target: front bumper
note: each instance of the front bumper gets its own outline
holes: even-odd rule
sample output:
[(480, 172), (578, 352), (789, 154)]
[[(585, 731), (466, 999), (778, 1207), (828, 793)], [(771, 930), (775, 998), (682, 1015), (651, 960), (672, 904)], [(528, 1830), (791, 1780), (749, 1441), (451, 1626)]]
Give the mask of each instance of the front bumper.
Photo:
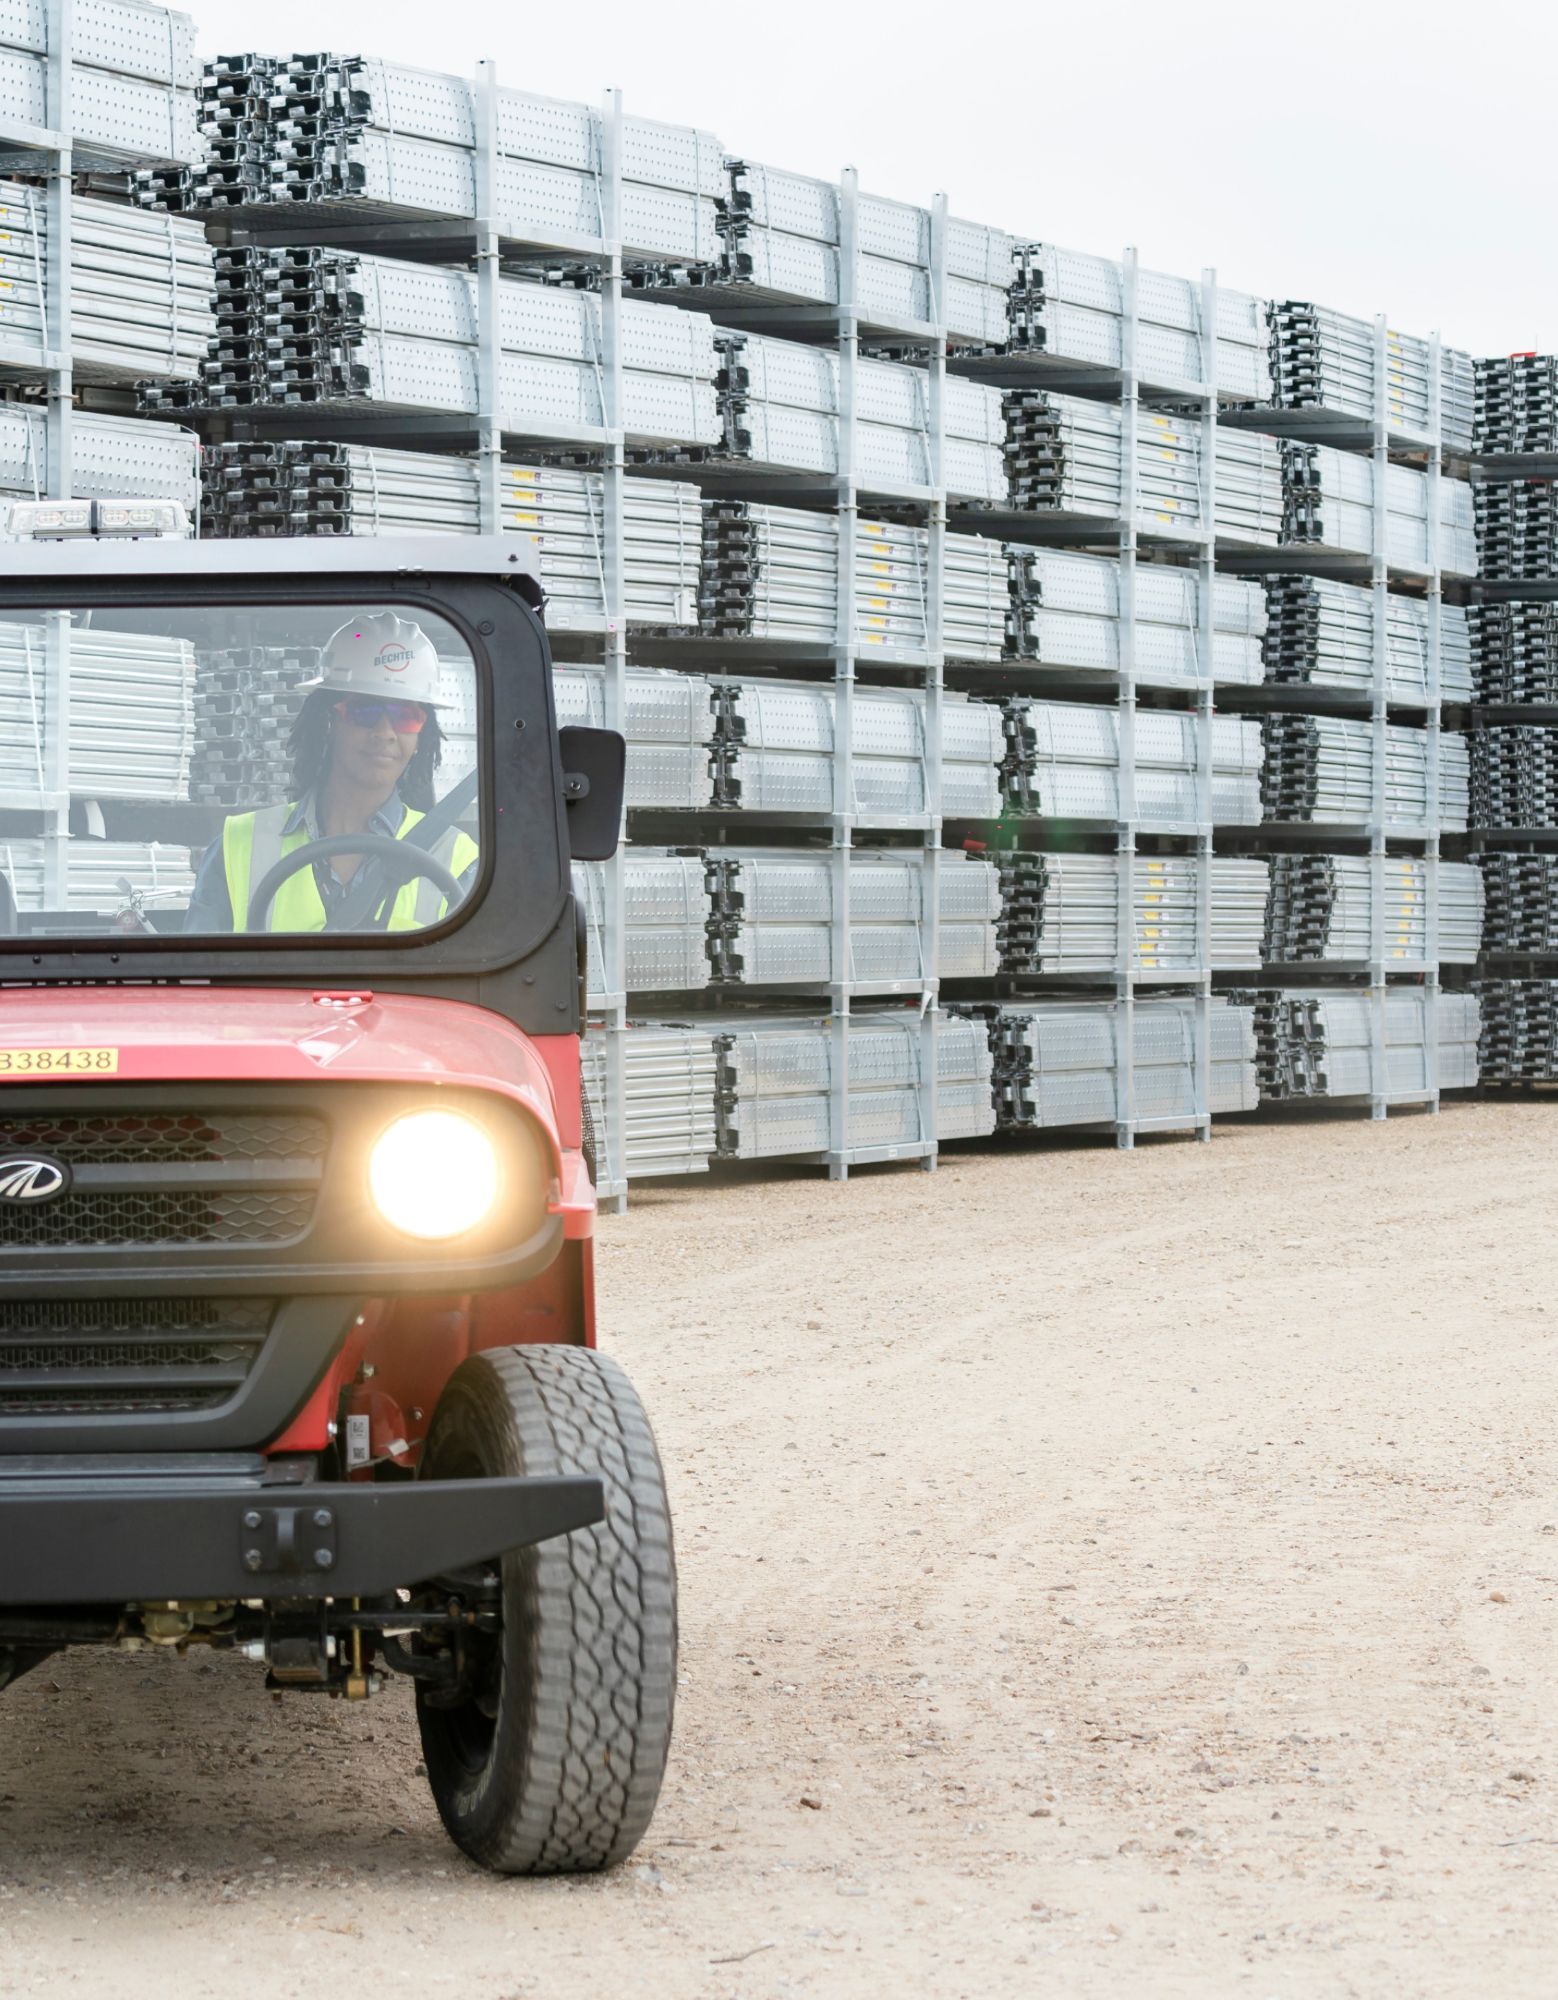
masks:
[(186, 1600), (372, 1597), (430, 1580), (604, 1519), (602, 1482), (594, 1477), (539, 1477), (405, 1483), (275, 1483), (260, 1460), (151, 1459), (120, 1467), (102, 1459), (0, 1460), (0, 1607)]

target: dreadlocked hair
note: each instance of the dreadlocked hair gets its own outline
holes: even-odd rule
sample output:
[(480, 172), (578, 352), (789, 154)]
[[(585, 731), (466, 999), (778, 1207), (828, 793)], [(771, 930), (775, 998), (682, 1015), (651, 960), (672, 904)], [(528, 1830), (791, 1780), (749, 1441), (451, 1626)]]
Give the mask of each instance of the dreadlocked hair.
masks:
[[(321, 687), (310, 692), (293, 726), (289, 742), (293, 771), (293, 797), (300, 800), (322, 783), (329, 770), (332, 714), (335, 702), (341, 698), (340, 691)], [(443, 735), (434, 708), (424, 705), (425, 723), (417, 738), (417, 749), (400, 778), (397, 789), (404, 805), (425, 813), (436, 803), (434, 779), (442, 760)]]

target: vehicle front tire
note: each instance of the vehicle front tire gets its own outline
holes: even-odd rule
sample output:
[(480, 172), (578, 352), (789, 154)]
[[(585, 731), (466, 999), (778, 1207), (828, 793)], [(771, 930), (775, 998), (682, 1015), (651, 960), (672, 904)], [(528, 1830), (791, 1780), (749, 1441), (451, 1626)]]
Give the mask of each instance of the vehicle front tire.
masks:
[(455, 1704), (419, 1680), (416, 1704), (430, 1786), (447, 1831), (467, 1855), (499, 1873), (542, 1874), (599, 1870), (624, 1860), (644, 1836), (658, 1796), (671, 1739), (677, 1659), (676, 1583), (671, 1525), (660, 1462), (647, 1417), (624, 1371), (593, 1350), (555, 1344), (492, 1350), (470, 1358), (451, 1378), (430, 1425), (422, 1477), (447, 1478), (593, 1474), (603, 1479), (607, 1518), (597, 1526), (511, 1553), (498, 1562), (501, 1629), (485, 1640), (469, 1696)]

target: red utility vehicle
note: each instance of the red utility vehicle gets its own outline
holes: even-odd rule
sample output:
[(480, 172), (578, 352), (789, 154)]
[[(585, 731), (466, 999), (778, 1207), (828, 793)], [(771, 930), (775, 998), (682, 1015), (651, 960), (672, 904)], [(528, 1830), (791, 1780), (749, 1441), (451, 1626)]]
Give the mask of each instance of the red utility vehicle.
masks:
[(623, 739), (600, 728), (560, 729), (529, 544), (448, 537), (414, 542), (43, 542), (0, 549), (0, 654), (25, 660), (37, 788), (0, 793), (0, 1687), (65, 1646), (230, 1650), (263, 1664), (269, 1689), (366, 1699), (392, 1671), (412, 1678), (429, 1781), (448, 1832), (477, 1861), (511, 1874), (600, 1868), (630, 1853), (651, 1817), (669, 1746), (677, 1653), (671, 1524), (651, 1428), (624, 1373), (594, 1348), (592, 1163), (581, 1085), (582, 945), (569, 862), (611, 854), (621, 825)]

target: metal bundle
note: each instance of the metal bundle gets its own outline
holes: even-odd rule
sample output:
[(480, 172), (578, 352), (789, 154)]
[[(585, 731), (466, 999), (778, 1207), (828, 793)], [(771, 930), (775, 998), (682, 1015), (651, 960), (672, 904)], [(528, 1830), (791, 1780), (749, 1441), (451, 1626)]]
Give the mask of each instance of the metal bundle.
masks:
[(1480, 1081), (1490, 1085), (1547, 1083), (1558, 1081), (1558, 982), (1542, 979), (1492, 979), (1478, 982), (1475, 990), (1481, 1008)]
[[(1004, 975), (1112, 972), (1117, 965), (1121, 864), (1119, 856), (1072, 853), (999, 853), (993, 858), (1001, 873), (1005, 906), (1002, 913), (1000, 970)], [(1139, 971), (1197, 970), (1201, 963), (1197, 945), (1199, 859), (1190, 855), (1140, 855), (1133, 862), (1135, 915), (1129, 963)], [(1210, 962), (1213, 967), (1234, 969), (1259, 965), (1268, 882), (1266, 861), (1216, 857), (1210, 863)]]
[[(1011, 353), (1042, 353), (1112, 369), (1124, 366), (1124, 330), (1128, 301), (1125, 267), (1113, 260), (1037, 242), (1017, 248), (1005, 344)], [(1139, 376), (1152, 383), (1198, 385), (1208, 381), (1203, 286), (1189, 280), (1140, 269), (1136, 272), (1136, 364)], [(1273, 399), (1264, 300), (1219, 287), (1216, 301), (1215, 387), (1223, 394), (1259, 404)]]
[[(63, 789), (86, 798), (181, 798), (187, 795), (193, 739), (191, 698), (197, 668), (193, 648), (184, 639), (73, 626), (57, 636), (69, 689), (68, 766)], [(51, 790), (57, 713), (51, 695), (50, 631), (44, 624), (0, 623), (0, 791), (44, 796)]]
[[(1421, 989), (1392, 989), (1381, 1002), (1363, 992), (1262, 991), (1254, 995), (1260, 1091), (1266, 1101), (1423, 1093), (1430, 1086), (1427, 1033), (1431, 1005), (1437, 1021), (1439, 1087), (1444, 1090), (1471, 1088), (1478, 1083), (1479, 1010), (1476, 995), (1442, 992), (1434, 1003)], [(1383, 1004), (1384, 1073), (1380, 1076), (1374, 1048), (1374, 1008)]]
[[(998, 772), (1003, 752), (1003, 724), (997, 707), (948, 693), (941, 704), (941, 775), (939, 797), (932, 791), (925, 699), (920, 690), (858, 686), (853, 690), (850, 787), (844, 809), (877, 820), (938, 813), (951, 818), (994, 819), (1002, 809)], [(834, 730), (837, 690), (831, 685), (755, 679), (715, 682), (719, 719), (715, 753), (715, 803), (725, 808), (825, 815), (834, 810)]]
[[(1377, 371), (1376, 332), (1373, 323), (1301, 301), (1280, 301), (1269, 306), (1270, 358), (1276, 401), (1280, 407), (1318, 410), (1371, 423), (1376, 420)], [(1389, 330), (1386, 335), (1385, 407), (1377, 414), (1395, 430), (1426, 438), (1431, 418), (1431, 347), (1429, 341)], [(1440, 436), (1443, 446), (1466, 449), (1471, 447), (1475, 393), (1471, 355), (1443, 346), (1440, 351)]]
[[(1010, 546), (1011, 626), (1007, 654), (1049, 667), (1120, 672), (1127, 666), (1121, 637), (1120, 564), (1115, 558)], [(1144, 563), (1135, 568), (1133, 659), (1138, 680), (1157, 685), (1184, 686), (1204, 677), (1200, 574), (1194, 571)], [(1258, 582), (1218, 575), (1213, 592), (1212, 677), (1230, 684), (1257, 684), (1263, 675), (1261, 642), (1267, 625), (1266, 600)]]
[(1471, 787), (1471, 823), (1478, 828), (1512, 829), (1558, 827), (1558, 732), (1537, 726), (1484, 727), (1469, 732)]
[(1552, 481), (1500, 480), (1479, 483), (1470, 489), (1474, 499), (1476, 538), (1481, 557), (1481, 575), (1488, 580), (1546, 579), (1558, 569), (1558, 491)]
[[(204, 534), (232, 538), (287, 535), (477, 533), (480, 527), (480, 477), (475, 460), (340, 443), (260, 442), (210, 446), (202, 459)], [(599, 622), (604, 614), (605, 518), (602, 474), (568, 468), (505, 464), (500, 472), (503, 528), (539, 537), (540, 578), (547, 597), (546, 622), (555, 629)], [(698, 491), (686, 483), (629, 478), (624, 491), (625, 593), (629, 624), (696, 625), (702, 522)]]
[[(1114, 820), (1121, 818), (1119, 775), (1119, 710), (1107, 707), (1016, 699), (1002, 703), (1006, 737), (1000, 784), (1010, 810), (1040, 818)], [(1198, 819), (1198, 719), (1180, 711), (1140, 710), (1135, 717), (1135, 819), (1193, 829)], [(1258, 723), (1238, 717), (1216, 716), (1211, 725), (1210, 813), (1214, 824), (1257, 824), (1260, 816), (1261, 735)]]
[[(1262, 961), (1274, 965), (1307, 961), (1364, 962), (1372, 958), (1372, 863), (1367, 856), (1282, 853), (1271, 858), (1271, 886), (1262, 945)], [(1428, 952), (1428, 865), (1419, 857), (1387, 855), (1383, 863), (1384, 897), (1382, 936), (1385, 959), (1423, 960)], [(1443, 862), (1438, 867), (1438, 962), (1474, 964), (1481, 947), (1484, 901), (1482, 877), (1471, 864)]]
[[(836, 858), (826, 852), (708, 848), (702, 851), (710, 906), (708, 946), (716, 985), (753, 985), (826, 982), (832, 978), (832, 948), (839, 874)], [(848, 863), (849, 928), (843, 954), (844, 978), (851, 983), (913, 985), (930, 976), (925, 949), (925, 862), (922, 852), (854, 849)], [(938, 870), (937, 972), (941, 978), (983, 978), (1000, 970), (997, 934), (1002, 908), (1002, 883), (997, 867), (981, 857), (948, 855)]]
[[(240, 55), (219, 57), (205, 65), (200, 101), (209, 152), (196, 181), (193, 199), (203, 207), (303, 204), (333, 224), (478, 217), (478, 98), (471, 80), (371, 59), (316, 51), (283, 59)], [(600, 114), (590, 107), (502, 87), (496, 93), (496, 171), (490, 219), (504, 238), (543, 244), (598, 238), (604, 233)], [(726, 192), (722, 145), (706, 131), (627, 116), (622, 123), (621, 232), (626, 255), (708, 261), (720, 252), (717, 207)]]
[[(1119, 520), (1125, 512), (1127, 479), (1123, 466), (1120, 406), (1042, 391), (1014, 390), (1003, 397), (1010, 506), (1021, 510)], [(1198, 420), (1143, 406), (1137, 416), (1136, 495), (1138, 526), (1153, 534), (1203, 530), (1200, 475), (1202, 431)], [(1278, 441), (1258, 433), (1222, 428), (1215, 440), (1215, 529), (1220, 540), (1272, 547), (1281, 540), (1284, 522), (1283, 451)]]
[[(77, 412), (72, 417), (72, 493), (79, 498), (150, 498), (174, 500), (196, 515), (199, 509), (198, 444), (193, 434), (168, 424)], [(0, 400), (0, 496), (38, 498), (47, 491), (47, 414), (41, 406)]]
[[(122, 909), (128, 914), (143, 907), (149, 913), (183, 910), (193, 889), (195, 874), (189, 847), (155, 842), (73, 838), (64, 845), (65, 893), (63, 908), (108, 916)], [(43, 839), (0, 836), (0, 879), (9, 885), (19, 912), (41, 913), (55, 906), (47, 887), (48, 844)]]
[(1475, 361), (1475, 408), (1472, 444), (1478, 453), (1551, 452), (1558, 448), (1558, 356), (1526, 354)]
[[(700, 629), (713, 636), (830, 645), (837, 639), (839, 516), (735, 500), (712, 499), (704, 502), (701, 573), (698, 596)], [(861, 520), (855, 540), (855, 645), (864, 654), (925, 651), (929, 638), (928, 534), (924, 528)], [(1001, 544), (972, 535), (946, 536), (942, 612), (945, 655), (958, 659), (999, 661), (1006, 647), (1010, 600), (1008, 550)]]
[[(710, 903), (705, 866), (701, 856), (660, 849), (627, 846), (621, 856), (624, 919), (623, 973), (626, 992), (698, 991), (709, 985), (712, 971), (709, 944)], [(599, 863), (573, 863), (573, 891), (585, 913), (588, 935), (589, 998), (596, 1003), (607, 994), (605, 866)]]
[[(984, 1024), (992, 1051), (997, 1130), (1013, 1131), (1079, 1124), (1113, 1124), (1117, 1118), (1119, 1069), (1124, 1038), (1123, 1011), (1111, 1002), (1011, 1001), (966, 1009)], [(1196, 999), (1174, 995), (1136, 1001), (1131, 1042), (1136, 1113), (1139, 1118), (1193, 1118), (1195, 1110)], [(1206, 1106), (1213, 1115), (1252, 1110), (1258, 1103), (1253, 1008), (1217, 998), (1210, 1002), (1210, 1068)]]
[(1487, 893), (1482, 938), (1483, 949), (1490, 953), (1558, 955), (1558, 854), (1525, 852), (1485, 852), (1474, 857)]
[(194, 746), (190, 764), (188, 795), (195, 802), (227, 807), (257, 808), (293, 800), (290, 734), (308, 695), (304, 684), (319, 677), (322, 656), (318, 649), (253, 647), (210, 652), (203, 657), (192, 699)]
[[(1280, 714), (1262, 720), (1265, 754), (1261, 790), (1265, 820), (1360, 825), (1370, 823), (1374, 812), (1372, 723), (1326, 716)], [(1426, 828), (1429, 809), (1428, 737), (1423, 730), (1390, 726), (1385, 731), (1384, 819), (1388, 827)], [(1447, 733), (1439, 738), (1438, 829), (1463, 832), (1468, 824), (1468, 756), (1465, 737)]]
[[(1320, 445), (1289, 442), (1283, 449), (1285, 512), (1281, 541), (1368, 557), (1374, 550), (1374, 464), (1370, 458)], [(1428, 475), (1391, 462), (1386, 468), (1386, 560), (1392, 567), (1428, 571)], [(1479, 573), (1472, 487), (1462, 480), (1439, 479), (1438, 564), (1445, 574), (1470, 577)]]
[[(622, 853), (625, 930), (625, 982), (628, 993), (692, 991), (724, 987), (826, 983), (831, 979), (836, 873), (828, 852), (707, 848), (677, 851), (631, 846)], [(844, 958), (846, 980), (879, 985), (918, 985), (926, 975), (922, 853), (854, 850), (850, 866), (850, 923)], [(938, 966), (942, 977), (985, 977), (998, 971), (997, 925), (1002, 905), (1000, 876), (991, 862), (961, 856), (939, 870)], [(574, 882), (589, 924), (592, 998), (604, 997), (604, 872), (600, 864), (575, 864)]]
[[(176, 166), (198, 158), (193, 25), (188, 14), (132, 0), (95, 0), (74, 13), (71, 27), (70, 124), (73, 171), (110, 170), (160, 163)], [(0, 98), (10, 120), (44, 129), (49, 128), (48, 62), (51, 9), (35, 0), (0, 0)]]
[[(835, 476), (843, 469), (837, 348), (811, 347), (765, 335), (719, 330), (714, 338), (720, 357), (718, 385), (723, 437), (718, 451), (692, 454), (696, 463), (760, 465), (786, 472)], [(891, 361), (861, 357), (855, 371), (854, 472), (861, 489), (932, 483), (932, 431), (927, 371)], [(1006, 489), (1000, 392), (950, 376), (944, 381), (942, 474), (948, 493), (960, 500), (980, 504), (1003, 504)], [(688, 454), (662, 454), (662, 462), (685, 462)]]
[(629, 1179), (706, 1171), (718, 1144), (717, 1101), (718, 1063), (713, 1025), (630, 1021), (621, 1039), (623, 1071), (623, 1131), (613, 1130), (607, 1075), (609, 1060), (606, 1031), (592, 1026), (581, 1040), (581, 1077), (599, 1161), (619, 1160)]
[[(154, 216), (124, 204), (77, 196), (71, 206), (69, 326), (74, 374), (84, 382), (128, 383), (143, 377), (193, 380), (205, 358), (213, 331), (213, 254), (199, 225), (171, 215)], [(0, 179), (0, 353), (8, 342), (44, 349), (55, 344), (46, 325), (48, 205), (43, 189)]]
[[(741, 1159), (820, 1153), (828, 1150), (836, 1047), (833, 1025), (828, 1019), (754, 1018), (718, 1022), (720, 1156)], [(921, 1088), (924, 1036), (918, 1012), (852, 1013), (848, 1030), (843, 1143), (851, 1149), (913, 1145), (929, 1136), (922, 1127)], [(995, 1130), (991, 1053), (980, 1023), (944, 1013), (936, 1028), (936, 1136), (940, 1139), (981, 1136)]]
[[(1367, 588), (1330, 579), (1281, 575), (1266, 579), (1268, 618), (1264, 648), (1265, 680), (1274, 683), (1372, 690), (1375, 642), (1373, 593)], [(1386, 655), (1386, 698), (1400, 702), (1427, 702), (1429, 680), (1429, 623), (1434, 608), (1420, 600), (1392, 593), (1387, 598)], [(1439, 694), (1442, 702), (1470, 701), (1473, 693), (1471, 614), (1462, 605), (1439, 604)]]
[[(698, 286), (701, 303), (735, 312), (756, 304), (841, 304), (840, 190), (835, 184), (737, 159), (726, 160), (728, 183), (719, 206), (721, 243), (717, 259), (705, 269), (646, 270), (638, 281), (654, 285), (682, 283)], [(1005, 341), (1013, 240), (1002, 231), (955, 219), (946, 224), (946, 283), (939, 316), (931, 298), (931, 219), (929, 211), (861, 193), (856, 208), (857, 261), (851, 300), (864, 321), (930, 323), (940, 318), (954, 343), (983, 346)]]
[[(151, 410), (288, 406), (350, 409), (371, 401), (380, 412), (479, 411), (478, 281), (475, 273), (317, 247), (225, 249), (216, 254), (216, 333), (198, 385), (148, 388), (143, 402)], [(598, 293), (506, 278), (498, 285), (497, 417), (504, 430), (603, 424), (601, 303)], [(622, 305), (622, 409), (626, 432), (648, 443), (711, 445), (722, 435), (714, 389), (714, 328), (705, 316), (629, 299)]]
[[(626, 804), (633, 808), (698, 809), (714, 804), (713, 749), (718, 727), (713, 683), (699, 675), (631, 667), (626, 676), (624, 714), (618, 724), (626, 739)], [(553, 667), (554, 704), (559, 725), (607, 726), (604, 671), (599, 666)]]
[(1472, 604), (1466, 612), (1473, 651), (1476, 699), (1487, 704), (1558, 704), (1558, 606), (1551, 601), (1519, 600)]

